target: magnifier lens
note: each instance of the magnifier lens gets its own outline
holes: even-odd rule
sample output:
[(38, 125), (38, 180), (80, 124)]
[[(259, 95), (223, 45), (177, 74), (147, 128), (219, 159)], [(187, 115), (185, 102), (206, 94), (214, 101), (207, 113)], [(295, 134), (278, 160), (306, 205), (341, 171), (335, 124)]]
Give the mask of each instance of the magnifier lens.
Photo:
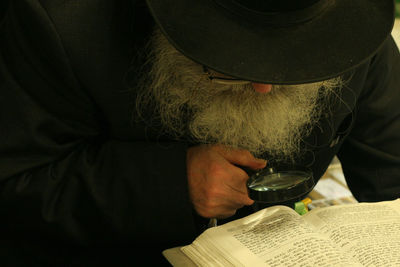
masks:
[(311, 178), (311, 174), (306, 172), (300, 171), (283, 171), (275, 173), (258, 174), (248, 185), (250, 189), (258, 191), (269, 191), (274, 190), (287, 189), (302, 183), (306, 180)]

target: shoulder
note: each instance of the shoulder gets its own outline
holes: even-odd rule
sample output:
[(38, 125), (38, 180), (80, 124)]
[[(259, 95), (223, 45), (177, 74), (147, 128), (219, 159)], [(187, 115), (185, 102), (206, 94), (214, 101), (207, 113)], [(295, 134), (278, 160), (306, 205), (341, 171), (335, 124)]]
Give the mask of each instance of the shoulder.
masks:
[(365, 105), (372, 107), (377, 108), (377, 107), (382, 108), (386, 107), (385, 102), (389, 100), (394, 101), (400, 101), (397, 97), (400, 86), (399, 74), (400, 72), (400, 52), (392, 36), (389, 37), (369, 62), (367, 75), (361, 97), (361, 102)]
[(395, 78), (400, 70), (400, 55), (399, 50), (392, 36), (388, 36), (386, 40), (374, 54), (359, 66), (353, 70), (347, 73), (343, 77), (345, 84), (344, 90), (350, 90), (354, 102), (357, 98), (359, 103), (371, 102), (385, 94), (390, 94), (400, 85), (398, 79)]
[(29, 39), (28, 44), (39, 48), (52, 43), (51, 47), (55, 47), (65, 55), (71, 67), (85, 83), (97, 83), (94, 85), (86, 85), (96, 87), (100, 77), (105, 78), (110, 76), (110, 70), (123, 71), (118, 69), (127, 68), (132, 58), (136, 52), (135, 47), (142, 44), (154, 24), (147, 10), (144, 0), (61, 0), (19, 0), (12, 2), (11, 19), (18, 22), (16, 30)]
[[(8, 12), (13, 21), (17, 21), (22, 26), (20, 30), (32, 31), (36, 33), (38, 29), (42, 30), (44, 29), (51, 30), (57, 33), (61, 39), (68, 42), (72, 38), (82, 46), (86, 45), (88, 40), (94, 43), (103, 43), (111, 38), (117, 38), (123, 34), (127, 37), (131, 32), (141, 30), (133, 25), (137, 12), (144, 13), (139, 8), (146, 5), (139, 5), (133, 0), (28, 0), (19, 0), (17, 1), (11, 1), (11, 7)], [(148, 22), (142, 22), (142, 26)], [(140, 3), (145, 1), (141, 0)]]

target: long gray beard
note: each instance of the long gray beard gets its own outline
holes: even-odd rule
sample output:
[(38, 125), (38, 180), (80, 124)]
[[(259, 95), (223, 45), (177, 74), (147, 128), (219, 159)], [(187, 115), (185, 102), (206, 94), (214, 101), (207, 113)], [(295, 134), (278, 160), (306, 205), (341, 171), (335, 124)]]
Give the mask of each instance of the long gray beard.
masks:
[(151, 41), (151, 53), (149, 59), (152, 65), (150, 72), (140, 87), (136, 102), (138, 115), (150, 105), (155, 105), (155, 111), (166, 132), (173, 135), (178, 139), (189, 135), (195, 142), (211, 144), (223, 144), (233, 148), (247, 149), (257, 157), (266, 152), (277, 161), (291, 159), (300, 153), (300, 144), (303, 137), (308, 135), (318, 121), (326, 101), (331, 93), (341, 82), (340, 78), (333, 79), (321, 82), (298, 85), (275, 85), (270, 93), (262, 94), (255, 92), (251, 85), (230, 86), (211, 83), (202, 70), (202, 66), (184, 56), (174, 48), (157, 29)]

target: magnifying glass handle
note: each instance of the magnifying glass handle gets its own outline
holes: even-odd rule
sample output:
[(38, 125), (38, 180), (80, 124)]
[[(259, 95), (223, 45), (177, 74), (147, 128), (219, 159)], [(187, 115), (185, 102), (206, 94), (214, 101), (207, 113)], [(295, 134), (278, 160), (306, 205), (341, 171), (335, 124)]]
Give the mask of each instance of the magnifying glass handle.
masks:
[(212, 218), (209, 220), (208, 227), (209, 228), (217, 226), (217, 219), (216, 218)]

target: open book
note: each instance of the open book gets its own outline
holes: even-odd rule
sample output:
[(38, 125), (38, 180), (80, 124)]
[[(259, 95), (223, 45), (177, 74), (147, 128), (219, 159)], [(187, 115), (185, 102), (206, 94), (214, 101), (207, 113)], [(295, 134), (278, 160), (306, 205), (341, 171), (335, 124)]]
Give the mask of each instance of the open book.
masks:
[(400, 199), (396, 200), (373, 203), (360, 203), (316, 208), (301, 216), (292, 209), (285, 206), (276, 206), (264, 209), (248, 216), (216, 227), (209, 228), (200, 235), (189, 245), (164, 251), (164, 255), (173, 266), (291, 266), (400, 266)]

